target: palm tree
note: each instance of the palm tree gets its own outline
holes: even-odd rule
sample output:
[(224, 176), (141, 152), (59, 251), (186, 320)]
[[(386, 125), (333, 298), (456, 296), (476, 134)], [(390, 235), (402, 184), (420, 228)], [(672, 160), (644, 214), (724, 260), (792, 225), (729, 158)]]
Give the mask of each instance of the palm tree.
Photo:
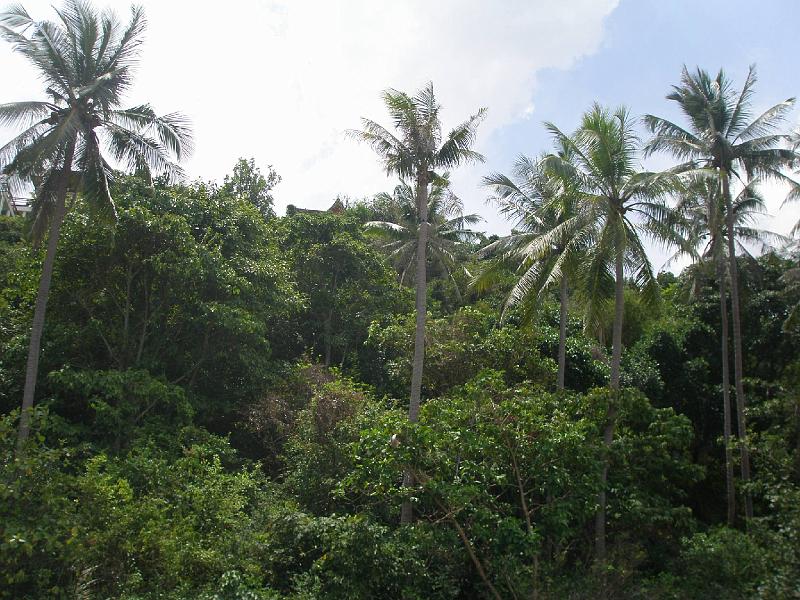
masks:
[[(729, 273), (730, 277), (734, 349), (734, 370), (742, 480), (746, 485), (750, 480), (750, 462), (746, 436), (746, 403), (743, 385), (743, 367), (739, 289), (735, 245), (735, 213), (732, 208), (731, 177), (743, 182), (754, 178), (794, 183), (782, 171), (795, 164), (800, 156), (785, 146), (790, 137), (777, 131), (795, 102), (793, 97), (773, 106), (751, 121), (751, 101), (756, 81), (756, 69), (752, 65), (742, 88), (738, 93), (722, 69), (713, 79), (706, 71), (698, 68), (693, 74), (683, 67), (680, 86), (675, 86), (667, 98), (677, 102), (689, 123), (688, 130), (659, 116), (647, 115), (644, 120), (654, 136), (645, 152), (668, 151), (680, 160), (709, 169), (719, 178), (726, 216)], [(749, 520), (753, 515), (751, 494), (745, 493), (745, 515)]]
[[(612, 112), (596, 104), (583, 117), (578, 130), (570, 137), (551, 123), (546, 125), (559, 146), (568, 150), (568, 155), (549, 154), (542, 164), (548, 171), (568, 182), (577, 199), (578, 207), (575, 216), (568, 218), (540, 238), (540, 245), (554, 245), (564, 239), (578, 239), (575, 243), (587, 249), (581, 275), (582, 281), (591, 304), (602, 303), (608, 296), (608, 284), (613, 281), (614, 307), (610, 385), (612, 393), (603, 432), (606, 455), (602, 471), (595, 527), (597, 559), (604, 562), (606, 554), (606, 485), (609, 465), (608, 452), (613, 441), (618, 408), (624, 301), (625, 270), (630, 274), (630, 284), (638, 288), (645, 302), (656, 302), (659, 294), (657, 282), (642, 242), (643, 234), (664, 239), (670, 235), (665, 225), (669, 211), (661, 198), (675, 187), (675, 177), (671, 172), (661, 173), (641, 172), (636, 169), (641, 145), (634, 131), (635, 122), (626, 108), (620, 107)], [(599, 307), (589, 306), (589, 314), (597, 314)]]
[[(580, 237), (565, 237), (541, 244), (541, 237), (576, 215), (576, 200), (563, 180), (547, 172), (542, 166), (544, 156), (535, 161), (521, 155), (514, 166), (512, 178), (496, 172), (484, 178), (483, 183), (494, 191), (490, 200), (496, 204), (502, 214), (514, 220), (512, 233), (482, 248), (479, 254), (483, 256), (497, 256), (496, 260), (481, 272), (474, 284), (479, 288), (484, 288), (494, 280), (497, 269), (513, 263), (520, 274), (505, 303), (503, 317), (512, 306), (521, 305), (531, 307), (537, 304), (545, 292), (558, 283), (560, 307), (557, 387), (561, 391), (565, 386), (566, 348), (566, 331), (568, 315), (569, 284), (578, 269), (578, 258), (581, 252)], [(563, 147), (558, 155), (566, 157), (569, 149)]]
[[(461, 255), (465, 243), (475, 240), (478, 235), (468, 227), (482, 220), (477, 214), (464, 214), (463, 203), (450, 189), (449, 174), (445, 174), (431, 186), (428, 202), (428, 258), (444, 275), (452, 280), (456, 293), (460, 298), (460, 290), (453, 273), (459, 268)], [(375, 196), (374, 204), (381, 207), (382, 219), (366, 222), (364, 226), (378, 236), (380, 248), (387, 253), (399, 275), (401, 285), (414, 276), (415, 270), (419, 224), (418, 207), (413, 188), (404, 181), (396, 186), (392, 194), (380, 193)]]
[[(729, 345), (727, 298), (726, 293), (727, 278), (726, 265), (728, 232), (725, 200), (722, 195), (718, 179), (702, 173), (691, 177), (681, 194), (675, 208), (676, 226), (681, 232), (683, 239), (678, 251), (671, 259), (688, 254), (698, 266), (708, 265), (715, 273), (719, 291), (721, 330), (721, 348), (722, 384), (726, 478), (727, 522), (731, 527), (735, 523), (735, 492), (731, 441), (732, 423), (731, 416), (728, 349)], [(752, 226), (758, 216), (765, 214), (765, 203), (758, 190), (757, 181), (751, 181), (744, 187), (733, 201), (735, 241), (743, 252), (748, 253), (744, 244), (763, 243), (774, 234), (756, 229)]]
[(48, 100), (0, 104), (0, 125), (24, 128), (20, 134), (0, 148), (0, 166), (13, 185), (36, 184), (34, 241), (41, 239), (49, 228), (47, 247), (35, 308), (29, 348), (18, 438), (18, 452), (22, 450), (28, 437), (46, 309), (60, 228), (67, 210), (67, 193), (80, 194), (88, 207), (100, 218), (115, 218), (115, 210), (110, 190), (114, 172), (100, 149), (105, 146), (113, 160), (149, 178), (151, 170), (175, 177), (182, 172), (169, 156), (179, 159), (191, 150), (191, 134), (186, 119), (177, 113), (158, 118), (149, 104), (127, 109), (119, 109), (122, 94), (130, 87), (145, 24), (142, 8), (132, 7), (130, 22), (124, 27), (111, 12), (98, 13), (84, 1), (70, 0), (57, 13), (58, 21), (34, 21), (20, 5), (0, 14), (0, 35), (37, 69), (46, 86)]
[[(782, 209), (786, 204), (800, 201), (800, 183), (796, 180), (787, 181), (789, 184), (789, 191), (781, 206)], [(798, 128), (791, 134), (790, 138), (792, 147), (795, 151), (800, 150), (800, 128)], [(800, 220), (798, 220), (791, 229), (790, 234), (792, 236), (798, 236), (800, 233)], [(800, 171), (796, 171), (794, 175), (800, 175)]]
[[(419, 414), (424, 353), (424, 338), (426, 315), (426, 266), (429, 231), (428, 206), (429, 186), (437, 180), (437, 169), (451, 169), (465, 162), (483, 161), (483, 157), (472, 149), (475, 139), (477, 127), (485, 115), (484, 107), (443, 137), (439, 115), (440, 107), (434, 95), (433, 83), (430, 83), (413, 97), (401, 91), (390, 89), (383, 92), (383, 98), (398, 135), (370, 119), (362, 119), (363, 130), (349, 132), (353, 137), (370, 145), (380, 158), (388, 174), (397, 174), (402, 178), (413, 182), (416, 188), (417, 213), (419, 222), (416, 257), (416, 327), (409, 410), (409, 421), (416, 422)], [(413, 517), (411, 505), (405, 501), (401, 511), (401, 523), (410, 523)], [(408, 471), (404, 477), (404, 485), (412, 486), (412, 475)]]

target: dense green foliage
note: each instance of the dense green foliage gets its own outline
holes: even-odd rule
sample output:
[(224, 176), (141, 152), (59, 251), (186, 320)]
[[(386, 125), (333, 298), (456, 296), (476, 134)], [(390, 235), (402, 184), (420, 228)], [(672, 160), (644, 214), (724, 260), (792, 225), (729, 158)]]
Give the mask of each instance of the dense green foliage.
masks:
[(284, 219), (277, 225), (279, 245), (297, 281), (298, 290), (305, 298), (305, 309), (298, 314), (295, 329), (300, 335), (300, 348), (306, 348), (322, 357), (326, 366), (357, 362), (370, 323), (382, 314), (389, 314), (398, 308), (402, 300), (393, 276), (378, 250), (366, 239), (364, 229), (359, 221), (348, 215), (343, 217), (330, 214), (312, 214), (300, 212)]
[[(122, 179), (114, 191), (120, 217), (115, 227), (100, 226), (75, 209), (65, 222), (43, 358), (44, 370), (31, 447), (22, 459), (12, 459), (25, 346), (40, 253), (25, 240), (23, 220), (5, 219), (1, 222), (2, 399), (1, 597), (248, 598), (464, 597), (485, 596), (593, 597), (599, 585), (617, 597), (695, 598), (710, 596), (784, 598), (796, 593), (800, 496), (797, 407), (800, 332), (781, 329), (798, 293), (783, 276), (794, 262), (774, 254), (741, 263), (755, 474), (756, 519), (746, 532), (724, 528), (721, 431), (715, 282), (693, 274), (660, 277), (663, 300), (659, 311), (641, 311), (632, 289), (627, 300), (622, 402), (609, 473), (609, 566), (602, 578), (592, 563), (591, 536), (607, 402), (608, 348), (585, 336), (577, 317), (568, 324), (566, 393), (555, 393), (559, 301), (553, 296), (531, 323), (512, 310), (500, 325), (503, 290), (452, 309), (432, 301), (421, 422), (409, 425), (402, 400), (409, 376), (415, 322), (408, 293), (396, 284), (389, 262), (367, 243), (356, 216), (304, 213), (267, 222), (249, 202), (205, 185), (151, 187), (135, 179)], [(397, 527), (400, 501), (410, 492), (419, 518), (414, 526)], [(323, 366), (327, 315), (331, 320), (333, 371)], [(408, 466), (417, 474), (418, 487), (407, 493), (399, 482)]]
[[(45, 249), (34, 242), (46, 231), (27, 218), (0, 216), (0, 599), (243, 600), (389, 598), (417, 599), (800, 598), (800, 292), (797, 247), (741, 257), (723, 247), (722, 213), (739, 210), (737, 237), (755, 240), (759, 232), (744, 226), (756, 193), (738, 197), (729, 209), (718, 179), (692, 168), (693, 187), (674, 175), (637, 172), (640, 147), (629, 111), (593, 108), (573, 135), (549, 126), (560, 150), (536, 162), (522, 160), (514, 181), (498, 173), (488, 179), (504, 213), (517, 215), (521, 229), (505, 239), (468, 230), (476, 222), (431, 167), (448, 168), (476, 154), (470, 149), (482, 111), (447, 135), (418, 125), (420, 115), (440, 127), (432, 83), (414, 98), (393, 90), (384, 95), (405, 139), (366, 119), (360, 136), (378, 150), (388, 169), (414, 182), (335, 211), (294, 210), (278, 218), (270, 191), (281, 179), (270, 166), (265, 177), (251, 160), (241, 159), (223, 183), (179, 184), (142, 172), (130, 177), (99, 164), (116, 217), (98, 220), (92, 186), (76, 189), (51, 253), (53, 277), (29, 439), (17, 447), (29, 343)], [(735, 501), (752, 498), (754, 517), (727, 509), (721, 333), (727, 295), (736, 290), (742, 326), (729, 354), (743, 358), (738, 424), (749, 423), (731, 457), (750, 456), (753, 477), (736, 477)], [(669, 238), (698, 261), (678, 275), (654, 273), (639, 237), (648, 234)], [(697, 139), (667, 122), (651, 120), (663, 150)], [(414, 344), (424, 349), (419, 418), (408, 419), (409, 382), (422, 365)], [(417, 258), (431, 284), (418, 287), (418, 303), (407, 285)], [(72, 173), (56, 150), (50, 170)], [(777, 133), (756, 150), (786, 143)], [(2, 22), (11, 27), (23, 17), (19, 8)], [(795, 151), (781, 147), (778, 158), (793, 161)], [(418, 246), (419, 231), (431, 228), (428, 242)], [(13, 111), (0, 104), (0, 121)], [(713, 253), (701, 248), (714, 236)]]

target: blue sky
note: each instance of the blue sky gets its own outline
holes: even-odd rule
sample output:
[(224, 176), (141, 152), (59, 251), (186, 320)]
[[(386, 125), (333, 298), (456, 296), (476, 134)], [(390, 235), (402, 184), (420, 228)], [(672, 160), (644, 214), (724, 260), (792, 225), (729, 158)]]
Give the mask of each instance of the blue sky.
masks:
[[(746, 2), (737, 0), (694, 2), (683, 0), (623, 0), (604, 21), (602, 41), (597, 51), (581, 59), (569, 69), (544, 69), (538, 75), (532, 101), (535, 109), (530, 119), (517, 121), (495, 131), (487, 140), (484, 149), (491, 170), (507, 171), (518, 153), (534, 154), (549, 147), (549, 139), (541, 121), (550, 120), (567, 132), (576, 126), (583, 111), (595, 101), (611, 106), (626, 104), (636, 115), (650, 113), (683, 122), (674, 104), (664, 98), (672, 84), (678, 83), (682, 65), (699, 66), (715, 73), (722, 66), (738, 86), (744, 80), (749, 64), (757, 64), (758, 81), (754, 103), (757, 112), (789, 97), (800, 95), (800, 79), (797, 64), (800, 46), (797, 24), (800, 20), (800, 3), (795, 0), (767, 0), (763, 2)], [(764, 220), (763, 227), (784, 233), (800, 218), (800, 206), (787, 207), (779, 214), (783, 191), (771, 185), (767, 191), (770, 213), (779, 217)], [(667, 167), (671, 159), (663, 157), (648, 161), (649, 168)], [(663, 264), (664, 251), (653, 248), (655, 267)], [(795, 110), (786, 125), (796, 126), (799, 112)], [(490, 226), (502, 227), (488, 212)]]
[[(485, 216), (484, 230), (501, 233), (510, 228), (484, 200), (487, 194), (478, 184), (489, 171), (509, 171), (518, 153), (534, 155), (550, 146), (541, 121), (549, 120), (570, 131), (594, 100), (608, 105), (627, 104), (636, 115), (650, 112), (672, 118), (681, 118), (664, 97), (679, 79), (682, 64), (715, 70), (722, 66), (740, 83), (750, 63), (758, 63), (757, 109), (800, 93), (796, 64), (800, 49), (796, 28), (800, 15), (800, 0), (727, 1), (645, 0), (392, 0), (229, 0), (221, 22), (218, 3), (204, 0), (142, 0), (149, 22), (139, 70), (128, 104), (150, 101), (158, 112), (183, 111), (195, 123), (196, 153), (185, 165), (191, 178), (221, 180), (239, 157), (253, 157), (262, 168), (272, 163), (284, 179), (275, 192), (278, 212), (288, 204), (325, 209), (338, 194), (357, 198), (392, 189), (396, 181), (386, 177), (371, 151), (347, 138), (345, 130), (358, 127), (360, 116), (388, 122), (379, 92), (389, 86), (412, 92), (432, 80), (443, 109), (443, 123), (451, 126), (484, 105), (490, 110), (479, 131), (478, 146), (488, 162), (458, 169), (452, 180), (468, 211)], [(0, 43), (1, 102), (42, 98), (41, 86), (28, 65)], [(800, 203), (763, 226), (785, 233), (800, 216)], [(22, 0), (34, 18), (52, 18), (51, 0)], [(130, 5), (126, 0), (114, 0), (97, 6), (109, 6), (124, 18)], [(768, 189), (770, 212), (777, 213), (782, 190)], [(653, 169), (669, 164), (663, 157), (647, 164)], [(654, 249), (654, 264), (663, 265), (663, 251)], [(13, 132), (0, 130), (0, 144)], [(798, 111), (793, 112), (790, 125), (797, 126)]]
[(742, 81), (750, 64), (757, 63), (759, 79), (755, 104), (763, 107), (800, 93), (800, 79), (797, 64), (800, 53), (800, 35), (796, 29), (800, 18), (800, 3), (796, 0), (769, 0), (759, 3), (734, 0), (695, 2), (684, 0), (623, 0), (605, 21), (600, 49), (568, 69), (546, 69), (539, 73), (536, 90), (532, 97), (536, 117), (507, 126), (492, 135), (487, 151), (493, 158), (492, 162), (508, 159), (509, 149), (544, 148), (549, 143), (540, 121), (550, 120), (567, 130), (576, 125), (582, 112), (594, 101), (613, 106), (624, 103), (637, 114), (652, 113), (674, 119), (681, 118), (671, 102), (664, 99), (672, 84), (678, 83), (682, 66), (699, 66), (714, 72), (723, 67), (736, 82)]
[[(639, 114), (649, 112), (674, 118), (681, 118), (664, 97), (678, 81), (682, 65), (699, 66), (715, 73), (721, 66), (738, 82), (742, 81), (750, 63), (757, 63), (759, 80), (755, 102), (764, 106), (800, 93), (797, 60), (800, 55), (800, 37), (797, 30), (800, 14), (800, 3), (795, 0), (767, 0), (763, 2), (661, 0), (623, 0), (604, 22), (602, 43), (597, 51), (567, 70), (547, 69), (540, 72), (533, 98), (537, 116), (555, 121), (567, 128), (577, 123), (581, 112), (594, 101), (609, 105), (626, 104)], [(505, 128), (492, 136), (492, 150), (500, 154), (510, 147), (524, 147), (528, 142), (537, 148), (548, 142), (537, 118)]]

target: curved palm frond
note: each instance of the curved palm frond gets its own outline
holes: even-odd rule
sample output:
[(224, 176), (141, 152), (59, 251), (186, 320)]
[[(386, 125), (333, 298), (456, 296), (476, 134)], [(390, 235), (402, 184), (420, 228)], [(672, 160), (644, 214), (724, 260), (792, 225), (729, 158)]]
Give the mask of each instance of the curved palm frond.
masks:
[(475, 142), (477, 127), (485, 117), (486, 109), (482, 108), (467, 120), (451, 130), (434, 156), (433, 166), (450, 169), (464, 162), (483, 162), (485, 157), (471, 149)]
[[(457, 267), (462, 269), (461, 260), (466, 254), (466, 244), (477, 239), (479, 234), (468, 228), (481, 220), (480, 216), (473, 214), (464, 214), (462, 201), (451, 191), (448, 174), (438, 176), (429, 194), (428, 211), (429, 234), (428, 251), (429, 258), (446, 276), (454, 281), (453, 272)], [(388, 243), (380, 242), (379, 247), (386, 252), (404, 283), (414, 269), (419, 221), (416, 193), (412, 186), (404, 181), (395, 187), (392, 194), (380, 193), (373, 198), (373, 207), (384, 219), (365, 222), (364, 227), (383, 240), (392, 240)], [(386, 216), (391, 216), (393, 220), (386, 220)]]
[(0, 149), (0, 166), (4, 172), (22, 181), (31, 182), (35, 173), (42, 184), (58, 180), (41, 174), (49, 170), (72, 169), (73, 165), (63, 165), (67, 144), (75, 147), (74, 165), (83, 173), (81, 191), (89, 200), (102, 199), (111, 207), (109, 186), (113, 170), (101, 153), (104, 147), (113, 159), (125, 167), (149, 175), (153, 171), (178, 179), (183, 173), (170, 156), (178, 160), (190, 155), (192, 148), (191, 128), (186, 118), (176, 112), (159, 118), (148, 104), (124, 110), (119, 108), (122, 96), (132, 82), (132, 69), (136, 63), (146, 22), (141, 8), (133, 6), (129, 22), (124, 27), (109, 10), (99, 14), (87, 1), (70, 0), (56, 10), (57, 21), (36, 21), (19, 5), (12, 7), (0, 15), (0, 35), (12, 44), (15, 50), (29, 60), (42, 76), (52, 101), (16, 103), (0, 106), (0, 125), (23, 125), (29, 127)]
[(0, 104), (0, 127), (18, 128), (17, 127), (27, 128), (34, 124), (58, 109), (57, 105), (44, 101), (24, 101), (4, 104)]

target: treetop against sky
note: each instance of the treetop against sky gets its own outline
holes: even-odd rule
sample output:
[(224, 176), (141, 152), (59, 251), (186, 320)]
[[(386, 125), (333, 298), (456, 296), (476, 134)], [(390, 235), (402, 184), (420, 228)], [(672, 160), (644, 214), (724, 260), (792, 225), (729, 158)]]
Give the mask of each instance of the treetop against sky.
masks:
[[(485, 201), (488, 193), (478, 185), (482, 176), (492, 171), (507, 172), (520, 152), (532, 156), (548, 148), (549, 140), (541, 121), (552, 121), (567, 131), (576, 126), (583, 111), (594, 101), (613, 106), (624, 103), (636, 114), (651, 113), (677, 119), (665, 97), (684, 63), (714, 71), (723, 66), (740, 85), (751, 62), (759, 66), (755, 110), (799, 93), (791, 61), (800, 53), (800, 41), (791, 29), (800, 16), (800, 5), (790, 0), (775, 0), (756, 6), (743, 0), (696, 3), (686, 0), (666, 3), (655, 0), (576, 0), (562, 3), (542, 2), (465, 3), (449, 0), (430, 6), (421, 0), (384, 4), (365, 1), (334, 3), (313, 1), (236, 3), (230, 22), (221, 25), (213, 5), (143, 0), (148, 26), (141, 62), (129, 102), (149, 101), (161, 112), (181, 111), (193, 120), (198, 148), (185, 168), (191, 177), (221, 180), (240, 156), (254, 156), (258, 165), (273, 164), (283, 179), (274, 196), (279, 215), (287, 204), (324, 209), (336, 195), (365, 196), (392, 189), (396, 182), (386, 176), (368, 148), (349, 141), (343, 132), (359, 125), (359, 117), (384, 115), (379, 92), (388, 86), (412, 92), (431, 79), (442, 104), (445, 129), (484, 105), (490, 109), (480, 129), (476, 149), (488, 158), (485, 165), (473, 165), (454, 173), (453, 184), (468, 211), (482, 214), (487, 231), (503, 233), (510, 227)], [(4, 102), (39, 98), (41, 85), (23, 60), (6, 49), (0, 52)], [(785, 234), (800, 215), (800, 204), (785, 208), (779, 219), (765, 219), (762, 226)], [(50, 0), (31, 0), (23, 3), (35, 19), (53, 17)], [(766, 189), (768, 209), (774, 216), (783, 197), (779, 189)], [(657, 169), (670, 163), (669, 157), (655, 157), (646, 166)], [(124, 18), (129, 3), (117, 1), (108, 3)], [(667, 253), (653, 247), (654, 263), (660, 267)], [(756, 10), (783, 17), (757, 19)], [(799, 113), (793, 112), (788, 125), (796, 125)], [(12, 132), (0, 130), (0, 140), (8, 139)]]

